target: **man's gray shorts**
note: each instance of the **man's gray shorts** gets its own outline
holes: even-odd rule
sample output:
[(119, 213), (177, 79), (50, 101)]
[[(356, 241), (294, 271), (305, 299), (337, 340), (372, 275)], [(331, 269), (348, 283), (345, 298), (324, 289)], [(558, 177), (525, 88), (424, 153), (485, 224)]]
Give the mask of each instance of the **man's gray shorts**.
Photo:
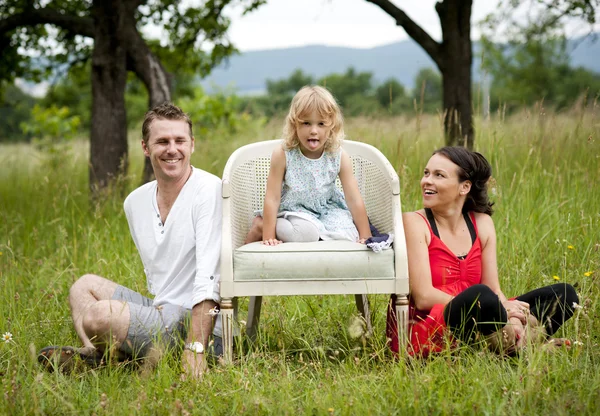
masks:
[(123, 286), (118, 285), (111, 299), (127, 302), (130, 312), (130, 323), (126, 340), (120, 347), (121, 351), (133, 356), (140, 357), (145, 356), (150, 346), (156, 344), (168, 348), (176, 347), (182, 343), (186, 336), (186, 330), (191, 314), (191, 310), (180, 306), (169, 304), (153, 307), (153, 300)]

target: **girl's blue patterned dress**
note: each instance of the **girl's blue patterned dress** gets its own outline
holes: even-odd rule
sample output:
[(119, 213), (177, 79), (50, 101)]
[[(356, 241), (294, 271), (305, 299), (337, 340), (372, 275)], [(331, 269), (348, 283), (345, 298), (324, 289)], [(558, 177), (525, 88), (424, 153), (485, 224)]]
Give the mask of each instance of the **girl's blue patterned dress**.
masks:
[(285, 151), (286, 159), (286, 170), (282, 187), (282, 191), (278, 217), (297, 216), (311, 221), (318, 227), (321, 240), (346, 239), (352, 241), (357, 241), (359, 236), (342, 192), (336, 185), (336, 179), (340, 171), (341, 149), (333, 152), (324, 152), (319, 159), (311, 159), (304, 156), (298, 147)]

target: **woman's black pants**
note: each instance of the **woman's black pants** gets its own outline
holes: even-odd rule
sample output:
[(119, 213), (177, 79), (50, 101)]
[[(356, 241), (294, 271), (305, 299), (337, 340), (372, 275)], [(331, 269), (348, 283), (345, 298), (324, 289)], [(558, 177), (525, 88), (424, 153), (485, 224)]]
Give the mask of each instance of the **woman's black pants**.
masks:
[[(477, 333), (488, 335), (504, 327), (508, 321), (507, 312), (501, 303), (499, 298), (487, 285), (479, 284), (470, 287), (457, 295), (446, 306), (444, 310), (444, 316), (447, 326), (455, 337), (466, 342), (471, 341)], [(548, 336), (554, 334), (566, 320), (570, 318), (574, 312), (573, 304), (579, 302), (575, 289), (569, 284), (559, 283), (534, 290), (517, 297), (517, 300), (527, 302), (530, 306), (530, 312), (544, 327)]]

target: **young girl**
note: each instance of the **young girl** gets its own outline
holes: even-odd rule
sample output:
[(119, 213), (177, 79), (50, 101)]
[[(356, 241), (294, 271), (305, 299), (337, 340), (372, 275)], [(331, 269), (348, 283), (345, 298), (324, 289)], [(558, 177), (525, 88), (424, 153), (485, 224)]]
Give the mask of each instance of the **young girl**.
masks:
[[(353, 174), (351, 158), (340, 146), (344, 134), (341, 110), (332, 95), (324, 88), (317, 86), (305, 86), (294, 96), (283, 130), (283, 145), (275, 149), (272, 154), (262, 217), (256, 217), (245, 243), (260, 241), (266, 245), (275, 245), (285, 242), (311, 242), (320, 240), (344, 239), (364, 243), (371, 235), (366, 209)], [(337, 188), (335, 181), (339, 175), (344, 194)]]

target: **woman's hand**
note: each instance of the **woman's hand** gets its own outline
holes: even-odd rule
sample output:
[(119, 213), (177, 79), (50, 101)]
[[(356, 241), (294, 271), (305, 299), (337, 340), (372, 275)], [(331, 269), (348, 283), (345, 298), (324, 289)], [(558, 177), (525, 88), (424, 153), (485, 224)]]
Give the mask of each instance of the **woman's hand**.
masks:
[(512, 318), (516, 318), (520, 321), (522, 325), (527, 325), (528, 316), (530, 312), (528, 303), (516, 300), (508, 300), (502, 303), (505, 309), (506, 309), (509, 320)]
[(367, 238), (359, 238), (358, 242), (361, 244), (366, 244), (366, 242)]
[(268, 240), (263, 240), (262, 243), (263, 245), (274, 246), (275, 246), (282, 243), (282, 241), (275, 239), (266, 239)]
[(523, 348), (526, 344), (526, 332), (525, 327), (521, 320), (515, 317), (509, 319), (508, 325), (511, 325), (514, 335), (514, 350), (518, 351)]

